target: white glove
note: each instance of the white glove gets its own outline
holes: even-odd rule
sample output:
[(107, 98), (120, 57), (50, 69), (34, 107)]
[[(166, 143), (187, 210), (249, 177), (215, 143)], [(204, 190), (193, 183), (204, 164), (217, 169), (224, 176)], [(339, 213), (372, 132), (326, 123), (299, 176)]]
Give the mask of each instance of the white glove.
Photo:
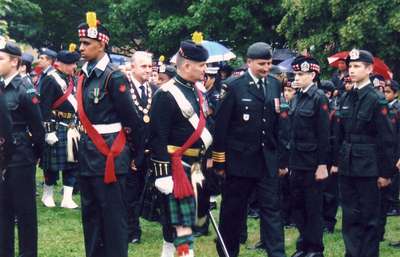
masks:
[(162, 193), (166, 195), (171, 194), (173, 191), (173, 185), (174, 185), (173, 181), (172, 176), (169, 176), (165, 177), (157, 178), (155, 181), (155, 185), (158, 190)]
[(46, 133), (45, 138), (46, 143), (50, 145), (51, 146), (58, 142), (59, 141), (57, 135), (56, 137), (56, 132), (49, 132), (51, 133)]

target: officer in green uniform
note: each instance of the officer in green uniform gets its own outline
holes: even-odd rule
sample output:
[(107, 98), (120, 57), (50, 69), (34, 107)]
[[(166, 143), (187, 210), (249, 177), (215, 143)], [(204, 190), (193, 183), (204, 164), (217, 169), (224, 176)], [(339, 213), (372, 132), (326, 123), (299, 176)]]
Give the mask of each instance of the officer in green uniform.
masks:
[(349, 74), (354, 85), (352, 91), (344, 93), (339, 108), (339, 120), (336, 139), (339, 149), (337, 158), (339, 171), (339, 184), (343, 214), (342, 232), (345, 245), (346, 257), (374, 257), (379, 256), (379, 235), (378, 231), (380, 208), (380, 189), (388, 186), (393, 172), (393, 128), (388, 117), (388, 106), (383, 94), (374, 89), (369, 77), (373, 69), (373, 58), (372, 54), (364, 50), (353, 49), (346, 60), (349, 67)]

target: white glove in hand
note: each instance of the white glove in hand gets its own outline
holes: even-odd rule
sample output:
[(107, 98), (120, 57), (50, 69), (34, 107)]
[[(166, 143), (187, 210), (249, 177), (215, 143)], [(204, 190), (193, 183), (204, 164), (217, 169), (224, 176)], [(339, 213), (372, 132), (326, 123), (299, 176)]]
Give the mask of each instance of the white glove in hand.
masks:
[(52, 146), (53, 145), (59, 141), (57, 135), (56, 137), (56, 132), (49, 132), (51, 133), (46, 133), (45, 138), (46, 143)]
[(174, 182), (173, 184), (172, 176), (169, 176), (165, 177), (157, 178), (155, 181), (155, 185), (158, 190), (162, 193), (166, 195), (170, 194), (173, 192), (173, 188)]

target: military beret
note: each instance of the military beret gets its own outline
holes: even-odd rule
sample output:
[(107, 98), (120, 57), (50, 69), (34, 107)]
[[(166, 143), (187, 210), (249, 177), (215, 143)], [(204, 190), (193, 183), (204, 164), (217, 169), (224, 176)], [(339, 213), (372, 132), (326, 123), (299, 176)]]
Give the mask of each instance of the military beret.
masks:
[(392, 89), (396, 92), (400, 90), (400, 86), (398, 82), (394, 80), (390, 80), (390, 84), (389, 84)]
[(15, 43), (10, 41), (6, 41), (5, 38), (1, 37), (0, 40), (0, 51), (12, 55), (17, 56), (21, 56), (22, 53), (20, 47)]
[(271, 53), (272, 48), (270, 45), (264, 42), (256, 42), (249, 46), (248, 50), (247, 51), (247, 57), (251, 59), (263, 59), (267, 60), (272, 59), (272, 51)]
[(72, 64), (78, 62), (80, 58), (80, 54), (79, 53), (75, 51), (71, 52), (66, 50), (61, 50), (63, 51), (59, 51), (59, 52), (57, 55), (57, 60), (60, 62), (67, 64)]
[(320, 67), (318, 61), (314, 58), (310, 56), (306, 56), (300, 55), (295, 58), (292, 63), (292, 67), (294, 71), (311, 72), (315, 72), (319, 74), (320, 72)]
[(208, 51), (201, 44), (197, 44), (190, 40), (186, 40), (181, 42), (179, 52), (178, 50), (179, 55), (186, 59), (199, 62), (204, 62), (208, 59), (209, 55)]
[(322, 80), (320, 83), (320, 89), (326, 92), (333, 92), (335, 90), (335, 86), (333, 82), (330, 80)]
[(45, 55), (51, 58), (52, 59), (56, 59), (57, 57), (57, 53), (54, 51), (48, 48), (42, 47), (44, 48), (40, 48), (39, 51), (39, 55)]
[(165, 64), (161, 65), (159, 69), (159, 73), (164, 73), (168, 75), (168, 76), (172, 78), (173, 77), (176, 75), (176, 68), (174, 66), (170, 65), (163, 65)]
[(278, 75), (283, 73), (281, 69), (280, 69), (278, 65), (272, 65), (270, 70), (270, 74), (273, 75)]
[(362, 50), (354, 49), (350, 51), (349, 54), (346, 59), (346, 63), (348, 64), (351, 62), (355, 62), (355, 61), (359, 62), (363, 62), (372, 64), (374, 63), (374, 59), (373, 55), (369, 52), (365, 50)]
[(78, 32), (79, 38), (88, 38), (97, 40), (106, 43), (104, 44), (108, 44), (110, 39), (110, 34), (108, 30), (104, 27), (96, 17), (96, 13), (92, 12), (88, 12), (87, 14), (86, 12), (86, 21), (85, 23), (81, 23), (78, 27)]
[(27, 53), (22, 53), (22, 54), (21, 58), (23, 62), (28, 63), (32, 63), (34, 59), (34, 58), (31, 54)]

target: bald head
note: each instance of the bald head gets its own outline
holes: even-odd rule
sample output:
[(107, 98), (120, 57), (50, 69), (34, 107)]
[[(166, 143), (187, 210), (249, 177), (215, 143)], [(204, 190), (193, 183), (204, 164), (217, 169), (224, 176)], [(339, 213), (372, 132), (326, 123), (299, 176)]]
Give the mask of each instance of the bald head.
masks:
[(148, 52), (142, 51), (137, 51), (132, 55), (131, 59), (132, 73), (134, 77), (138, 82), (142, 84), (148, 81), (149, 81), (151, 75), (152, 69), (152, 54)]

